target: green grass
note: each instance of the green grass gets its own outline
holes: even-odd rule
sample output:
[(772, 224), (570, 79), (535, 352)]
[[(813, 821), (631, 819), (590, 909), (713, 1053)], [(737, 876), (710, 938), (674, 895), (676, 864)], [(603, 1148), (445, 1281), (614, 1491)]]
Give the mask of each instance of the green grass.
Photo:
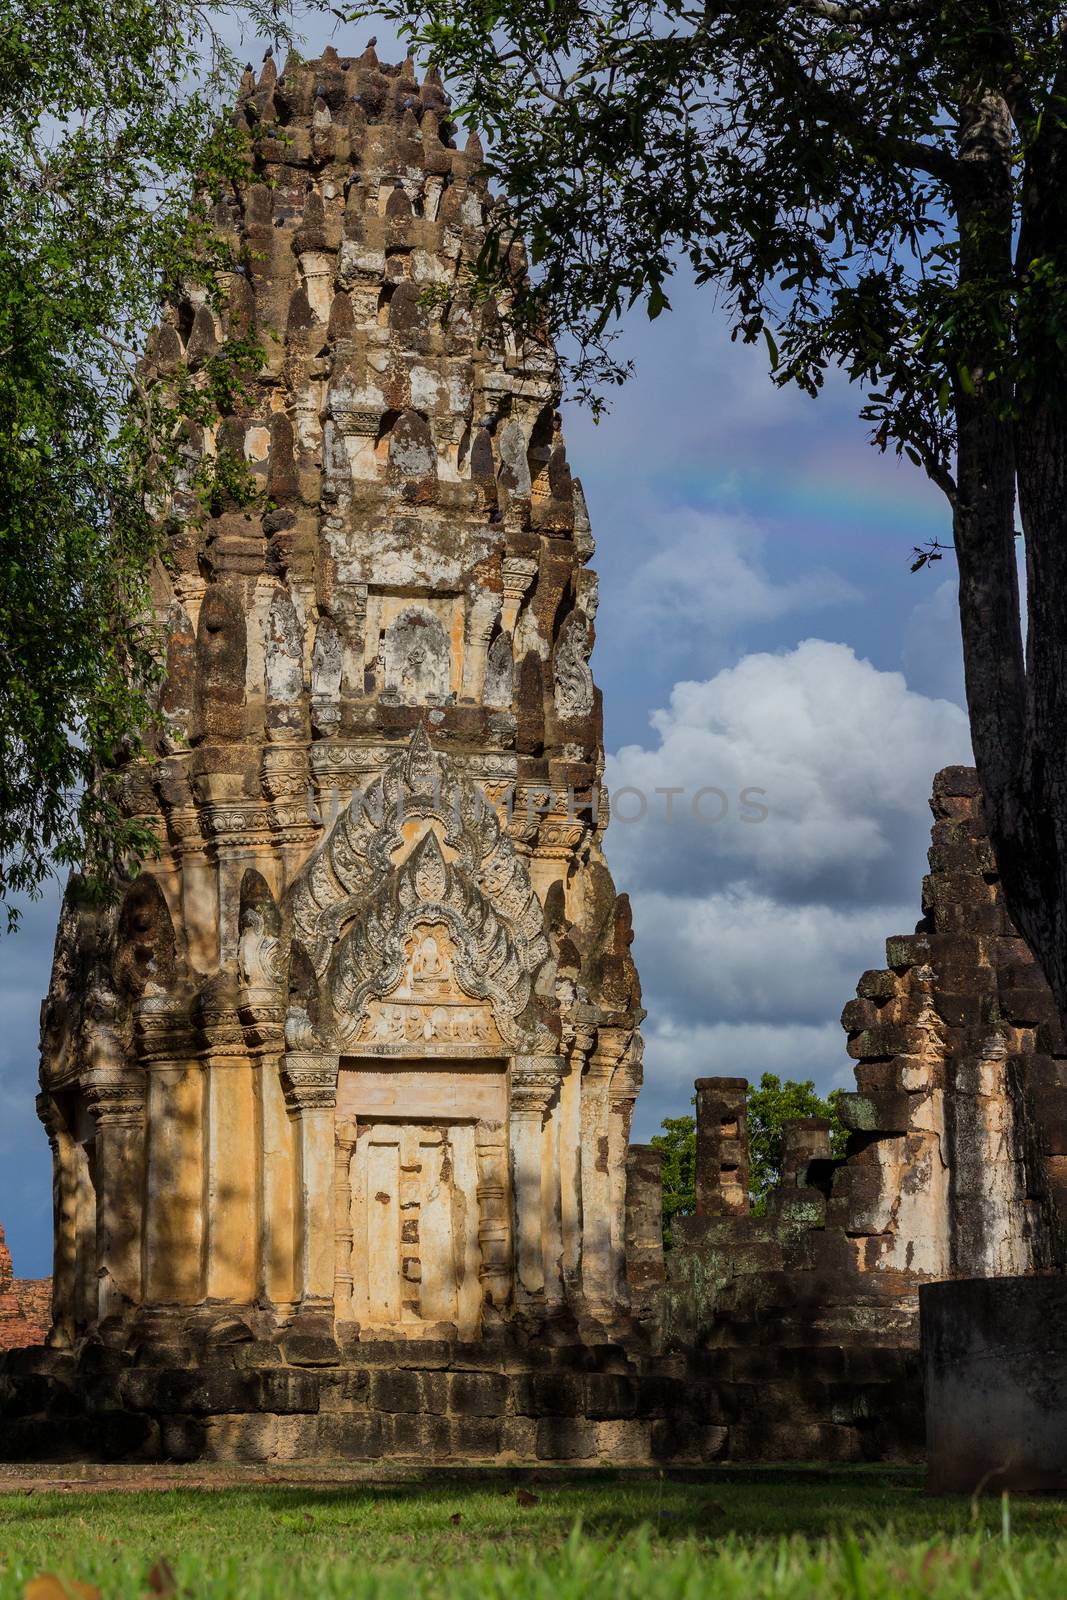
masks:
[(1051, 1499), (930, 1500), (917, 1474), (903, 1471), (722, 1470), (695, 1481), (631, 1480), (606, 1474), (581, 1481), (533, 1481), (534, 1505), (519, 1505), (513, 1483), (482, 1479), (354, 1483), (346, 1488), (182, 1488), (116, 1493), (43, 1491), (0, 1495), (0, 1600), (22, 1600), (26, 1582), (45, 1572), (98, 1587), (106, 1600), (136, 1600), (169, 1589), (157, 1563), (169, 1562), (180, 1596), (241, 1600), (335, 1600), (668, 1600), (837, 1600), (880, 1600), (884, 1597), (1002, 1597), (1006, 1600), (1038, 1600), (1067, 1594), (1067, 1503)]

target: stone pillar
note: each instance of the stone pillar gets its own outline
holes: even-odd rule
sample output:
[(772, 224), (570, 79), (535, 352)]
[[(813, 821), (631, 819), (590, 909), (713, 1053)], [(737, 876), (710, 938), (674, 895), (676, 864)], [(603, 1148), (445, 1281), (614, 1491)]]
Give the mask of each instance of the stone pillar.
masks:
[(202, 1062), (155, 1059), (147, 1064), (147, 1139), (143, 1269), (145, 1300), (149, 1306), (198, 1304), (203, 1294), (204, 1180), (204, 1075)]
[(296, 1277), (297, 1317), (333, 1320), (336, 1253), (334, 1230), (336, 1085), (339, 1066), (338, 1055), (288, 1051), (285, 1057), (284, 1071), (289, 1108), (295, 1124), (296, 1216)]
[(260, 1121), (259, 1141), (262, 1154), (260, 1171), (261, 1195), (260, 1296), (284, 1315), (292, 1310), (296, 1298), (295, 1281), (296, 1236), (295, 1221), (296, 1184), (295, 1177), (294, 1119), (289, 1114), (282, 1078), (283, 1054), (275, 1053), (261, 1057), (258, 1105)]
[(545, 1115), (558, 1091), (563, 1062), (561, 1057), (517, 1056), (513, 1062), (511, 1072), (511, 1140), (516, 1249), (516, 1286), (525, 1297), (543, 1297), (545, 1290), (542, 1197), (542, 1144)]
[(609, 1090), (609, 1163), (611, 1178), (611, 1243), (612, 1255), (622, 1288), (625, 1281), (625, 1228), (627, 1185), (627, 1158), (634, 1107), (641, 1080), (641, 1063), (634, 1051), (632, 1036), (627, 1042), (626, 1054), (613, 1074)]
[(782, 1124), (782, 1160), (781, 1185), (783, 1189), (794, 1188), (803, 1183), (808, 1165), (814, 1160), (829, 1160), (831, 1155), (831, 1136), (832, 1124), (828, 1118), (787, 1118)]
[(96, 1252), (98, 1274), (98, 1315), (101, 1322), (139, 1306), (142, 1296), (142, 1237), (145, 1135), (146, 1078), (142, 1067), (96, 1062), (85, 1079), (87, 1105), (96, 1122)]
[(80, 1101), (71, 1149), (75, 1203), (75, 1237), (74, 1312), (75, 1327), (84, 1332), (96, 1323), (98, 1295), (96, 1195), (94, 1182), (95, 1150), (95, 1130), (84, 1103)]
[[(562, 1221), (561, 1200), (561, 1098), (558, 1092), (548, 1109), (541, 1140), (541, 1227), (545, 1301), (548, 1308), (561, 1308), (564, 1298)], [(558, 1081), (563, 1080), (561, 1071)]]
[(662, 1151), (650, 1145), (631, 1145), (627, 1151), (626, 1172), (627, 1179), (625, 1243), (627, 1284), (637, 1296), (664, 1281)]
[(248, 1055), (212, 1054), (205, 1059), (205, 1192), (206, 1202), (204, 1275), (207, 1300), (247, 1307), (254, 1301), (258, 1283), (259, 1226), (257, 1196), (259, 1158), (255, 1074), (255, 1065)]
[(583, 1075), (588, 1055), (595, 1041), (595, 1029), (564, 1023), (562, 1039), (568, 1066), (561, 1081), (559, 1110), (560, 1122), (560, 1191), (564, 1281), (572, 1294), (580, 1289), (582, 1263), (582, 1111)]
[(582, 1289), (586, 1301), (592, 1309), (607, 1311), (614, 1307), (619, 1274), (619, 1263), (613, 1243), (612, 1210), (613, 1198), (610, 1165), (610, 1092), (612, 1080), (629, 1041), (628, 1029), (602, 1027), (597, 1030), (595, 1046), (590, 1054), (582, 1086), (581, 1129), (582, 1159), (583, 1247)]
[(537, 572), (538, 564), (536, 558), (524, 556), (506, 556), (502, 564), (503, 601), (501, 623), (503, 631), (513, 635), (518, 614), (522, 601), (530, 587)]
[(52, 1303), (53, 1325), (49, 1340), (52, 1345), (66, 1347), (72, 1343), (74, 1334), (73, 1321), (74, 1298), (76, 1197), (74, 1192), (71, 1136), (56, 1102), (50, 1095), (43, 1093), (37, 1096), (36, 1109), (48, 1137), (52, 1157), (54, 1237)]
[(209, 973), (217, 967), (219, 956), (218, 923), (218, 898), (216, 874), (201, 828), (199, 813), (192, 807), (172, 810), (169, 819), (170, 827), (177, 839), (181, 868), (182, 921), (185, 930), (189, 963), (196, 972)]
[(354, 1278), (352, 1257), (354, 1245), (352, 1194), (352, 1162), (358, 1136), (358, 1122), (352, 1118), (338, 1124), (336, 1134), (334, 1178), (335, 1182), (335, 1314), (338, 1322), (353, 1320), (353, 1290)]
[(747, 1133), (747, 1079), (737, 1078), (704, 1078), (696, 1080), (696, 1215), (701, 1216), (748, 1213), (749, 1207), (749, 1163)]
[(484, 691), (488, 646), (501, 606), (500, 597), (490, 591), (477, 591), (469, 606), (466, 622), (466, 634), (462, 673), (461, 701), (480, 704)]
[(476, 1124), (476, 1140), (478, 1221), (478, 1239), (481, 1255), (480, 1275), (485, 1302), (492, 1312), (502, 1313), (511, 1294), (512, 1282), (512, 1239), (507, 1144), (504, 1129), (500, 1123), (482, 1120)]

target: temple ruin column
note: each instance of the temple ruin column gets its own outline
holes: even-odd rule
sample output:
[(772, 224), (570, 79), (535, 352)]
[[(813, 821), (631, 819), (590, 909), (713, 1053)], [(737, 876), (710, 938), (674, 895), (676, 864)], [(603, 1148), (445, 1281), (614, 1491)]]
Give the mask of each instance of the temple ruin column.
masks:
[(512, 1290), (512, 1236), (507, 1139), (501, 1123), (481, 1119), (477, 1124), (475, 1132), (477, 1171), (478, 1239), (481, 1256), (480, 1276), (485, 1303), (491, 1312), (501, 1313), (507, 1305)]
[(42, 1093), (37, 1096), (36, 1109), (48, 1138), (52, 1159), (52, 1178), (54, 1233), (52, 1303), (53, 1324), (49, 1343), (64, 1347), (73, 1341), (74, 1288), (76, 1261), (76, 1199), (71, 1136), (58, 1105), (51, 1095)]
[(358, 1122), (353, 1119), (346, 1119), (337, 1125), (336, 1134), (334, 1179), (335, 1241), (335, 1314), (338, 1322), (352, 1319), (354, 1274), (352, 1257), (354, 1244), (352, 1197), (352, 1162), (358, 1135)]
[(257, 1064), (249, 1055), (211, 1052), (205, 1057), (205, 1131), (204, 1166), (206, 1204), (204, 1266), (206, 1299), (245, 1307), (254, 1301), (257, 1289), (259, 1235), (257, 1205), (259, 1159), (255, 1077)]
[(738, 1077), (696, 1079), (696, 1212), (699, 1217), (748, 1212), (750, 1206), (748, 1172), (749, 1165), (747, 1135), (747, 1079)]
[(665, 1273), (663, 1231), (662, 1150), (654, 1146), (634, 1144), (627, 1151), (627, 1177), (625, 1251), (627, 1280), (630, 1289), (636, 1297), (663, 1282)]
[(545, 1296), (542, 1195), (543, 1183), (542, 1141), (546, 1114), (557, 1093), (563, 1065), (563, 1057), (518, 1056), (513, 1062), (511, 1088), (511, 1144), (516, 1241), (516, 1286), (526, 1297)]
[(612, 1076), (608, 1096), (609, 1121), (608, 1140), (608, 1155), (611, 1178), (611, 1245), (612, 1255), (621, 1279), (625, 1260), (625, 1227), (627, 1180), (627, 1158), (634, 1107), (641, 1082), (642, 1072), (641, 1061), (635, 1054), (635, 1043), (632, 1036), (627, 1042), (626, 1052)]
[(333, 1317), (336, 1252), (334, 1232), (335, 1188), (335, 1135), (336, 1091), (339, 1059), (337, 1055), (288, 1051), (284, 1063), (288, 1105), (294, 1122), (296, 1196), (295, 1207), (297, 1316)]
[(612, 1306), (619, 1273), (612, 1224), (613, 1193), (610, 1166), (610, 1091), (612, 1079), (629, 1042), (629, 1030), (609, 1026), (598, 1028), (583, 1080), (581, 1114), (583, 1234), (582, 1288), (585, 1300), (592, 1309), (605, 1310)]
[(583, 1248), (582, 1127), (583, 1077), (587, 1060), (595, 1042), (595, 1028), (564, 1022), (562, 1039), (567, 1065), (561, 1080), (559, 1103), (560, 1133), (560, 1194), (564, 1281), (570, 1291), (575, 1292), (580, 1288)]
[(476, 703), (481, 701), (485, 687), (486, 665), (489, 642), (500, 611), (500, 596), (484, 590), (475, 597), (468, 614), (463, 662), (461, 700)]
[(98, 1315), (101, 1322), (139, 1305), (142, 1297), (142, 1198), (144, 1177), (146, 1084), (145, 1072), (139, 1066), (124, 1067), (120, 1060), (108, 1064), (96, 1063), (85, 1079), (87, 1105), (96, 1122), (96, 1248), (98, 1275)]
[(177, 1061), (155, 1060), (147, 1065), (147, 1142), (144, 1247), (145, 1300), (150, 1306), (199, 1303), (203, 1292), (202, 1253), (204, 1229), (204, 1164), (203, 1160), (204, 1086), (203, 1063), (198, 1060)]
[(203, 1295), (204, 1175), (204, 1071), (187, 1030), (182, 1003), (164, 994), (141, 999), (135, 1012), (139, 1051), (146, 1075), (146, 1142), (142, 1281), (147, 1307), (197, 1304)]

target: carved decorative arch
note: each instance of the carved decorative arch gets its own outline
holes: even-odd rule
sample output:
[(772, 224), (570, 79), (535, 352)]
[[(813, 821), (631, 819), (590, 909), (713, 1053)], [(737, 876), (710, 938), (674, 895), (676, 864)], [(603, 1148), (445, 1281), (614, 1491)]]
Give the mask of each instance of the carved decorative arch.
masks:
[[(534, 977), (549, 953), (542, 912), (525, 865), (502, 830), (494, 808), (469, 779), (458, 773), (449, 759), (433, 749), (423, 728), (418, 728), (406, 749), (399, 751), (364, 795), (356, 795), (286, 896), (291, 936), (302, 944), (321, 983), (329, 970), (340, 1027), (353, 1033), (369, 996), (386, 994), (399, 980), (407, 937), (418, 922), (436, 921), (447, 925), (456, 951), (456, 975), (469, 994), (489, 1000), (503, 1038), (518, 1040), (517, 1018), (527, 1005)], [(414, 847), (410, 846), (412, 820), (427, 823)], [(347, 930), (343, 948), (336, 950), (343, 930)]]
[(452, 940), (455, 978), (467, 997), (489, 1001), (502, 1039), (517, 1049), (523, 1037), (517, 1020), (529, 1002), (533, 978), (528, 963), (528, 941), (521, 939), (495, 911), (489, 898), (461, 871), (449, 866), (435, 832), (427, 831), (402, 863), (369, 899), (340, 944), (331, 967), (331, 988), (339, 1037), (344, 1043), (356, 1038), (370, 998), (386, 998), (401, 982), (407, 961), (409, 941), (419, 926), (445, 925)]

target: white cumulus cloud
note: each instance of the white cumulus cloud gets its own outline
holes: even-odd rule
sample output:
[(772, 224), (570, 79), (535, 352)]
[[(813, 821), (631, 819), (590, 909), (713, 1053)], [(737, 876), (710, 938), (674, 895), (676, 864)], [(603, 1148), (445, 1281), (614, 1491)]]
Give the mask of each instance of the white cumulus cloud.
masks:
[(811, 639), (779, 654), (753, 654), (704, 682), (678, 683), (667, 707), (651, 717), (654, 742), (626, 745), (609, 759), (606, 777), (614, 802), (607, 847), (617, 882), (633, 896), (637, 954), (648, 1008), (647, 1092), (638, 1127), (688, 1103), (690, 1073), (758, 1076), (766, 1070), (815, 1079), (824, 1090), (851, 1079), (837, 1017), (863, 968), (884, 962), (884, 938), (915, 926), (931, 820), (927, 800), (937, 768), (971, 760), (967, 720), (959, 705), (913, 692), (900, 673), (880, 671), (846, 645)]

